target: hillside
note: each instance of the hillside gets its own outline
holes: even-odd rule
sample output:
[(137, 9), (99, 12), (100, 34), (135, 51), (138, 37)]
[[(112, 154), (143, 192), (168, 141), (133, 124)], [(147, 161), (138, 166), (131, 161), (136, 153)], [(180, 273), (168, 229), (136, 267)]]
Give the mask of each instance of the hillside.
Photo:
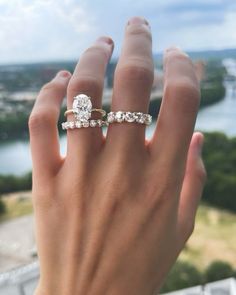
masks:
[(198, 211), (194, 233), (189, 240), (185, 249), (181, 255), (179, 259), (186, 260), (195, 265), (200, 269), (204, 268), (212, 261), (217, 259), (227, 261), (236, 268), (236, 214), (230, 213), (229, 212), (204, 205), (201, 205)]

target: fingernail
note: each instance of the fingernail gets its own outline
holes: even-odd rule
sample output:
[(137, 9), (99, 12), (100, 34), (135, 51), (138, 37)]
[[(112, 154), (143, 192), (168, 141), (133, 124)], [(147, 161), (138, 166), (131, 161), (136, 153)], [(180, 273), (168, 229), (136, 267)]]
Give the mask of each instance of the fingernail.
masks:
[(182, 49), (178, 46), (171, 46), (164, 51), (167, 53), (173, 51), (181, 51), (182, 53)]
[(112, 39), (110, 37), (106, 36), (102, 36), (100, 37), (95, 41), (97, 42), (101, 42), (107, 44), (113, 49), (114, 45), (114, 43)]
[(63, 70), (65, 71), (59, 71), (56, 76), (56, 77), (68, 79), (71, 75), (71, 73), (67, 71)]
[(136, 25), (140, 25), (143, 24), (148, 26), (150, 27), (149, 23), (148, 22), (145, 18), (141, 17), (136, 17), (138, 16), (130, 18), (127, 24), (128, 25), (134, 25), (132, 24)]

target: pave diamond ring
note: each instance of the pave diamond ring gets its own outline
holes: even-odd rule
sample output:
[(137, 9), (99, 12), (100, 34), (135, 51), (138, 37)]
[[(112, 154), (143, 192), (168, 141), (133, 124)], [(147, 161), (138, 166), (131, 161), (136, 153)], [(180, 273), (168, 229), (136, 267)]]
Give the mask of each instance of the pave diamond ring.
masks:
[(132, 112), (118, 111), (116, 112), (109, 112), (107, 115), (107, 120), (108, 124), (115, 123), (120, 123), (124, 122), (133, 123), (137, 123), (141, 124), (150, 125), (152, 121), (152, 117), (151, 115), (140, 112)]
[(62, 128), (63, 130), (74, 129), (78, 128), (78, 129), (82, 128), (95, 127), (99, 127), (108, 126), (108, 125), (107, 121), (104, 121), (99, 119), (97, 120), (82, 121), (71, 121), (63, 122), (62, 124)]
[(105, 110), (96, 108), (92, 108), (92, 106), (91, 97), (88, 96), (84, 94), (80, 94), (76, 96), (75, 95), (72, 107), (72, 109), (66, 111), (64, 114), (66, 116), (70, 114), (74, 114), (76, 120), (80, 121), (81, 122), (86, 122), (91, 118), (92, 112), (99, 112), (104, 117), (106, 114)]

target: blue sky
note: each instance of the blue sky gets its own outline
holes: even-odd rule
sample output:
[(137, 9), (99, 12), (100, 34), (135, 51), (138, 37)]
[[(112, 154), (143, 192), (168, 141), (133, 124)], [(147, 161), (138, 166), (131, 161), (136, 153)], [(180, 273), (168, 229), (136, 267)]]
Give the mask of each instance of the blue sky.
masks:
[(130, 17), (134, 15), (144, 16), (151, 24), (153, 35), (153, 52), (161, 51), (170, 45), (176, 45), (188, 50), (211, 49), (231, 48), (236, 47), (236, 0), (130, 0), (120, 0), (116, 1), (98, 0), (77, 1), (73, 0), (0, 0), (0, 63), (7, 63), (39, 61), (77, 59), (83, 50), (87, 48), (99, 35), (110, 35), (115, 42), (115, 55), (118, 56), (122, 43), (124, 26)]

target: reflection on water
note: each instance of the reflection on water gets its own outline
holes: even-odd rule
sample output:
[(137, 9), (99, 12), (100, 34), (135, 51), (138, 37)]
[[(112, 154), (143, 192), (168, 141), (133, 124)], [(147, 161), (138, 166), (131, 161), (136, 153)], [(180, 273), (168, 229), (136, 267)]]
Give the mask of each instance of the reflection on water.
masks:
[[(207, 107), (200, 111), (198, 115), (196, 126), (196, 130), (209, 131), (220, 131), (225, 133), (230, 136), (236, 136), (236, 94), (235, 83), (233, 88), (232, 82), (226, 82), (226, 96), (224, 100), (212, 106)], [(31, 160), (28, 141), (17, 140), (9, 142), (0, 144), (0, 174), (14, 174), (19, 175), (27, 172), (32, 169)], [(62, 136), (60, 140), (62, 154), (65, 155), (66, 151), (66, 136)], [(151, 138), (155, 125), (155, 123), (147, 128), (147, 137)], [(236, 62), (234, 62), (234, 67), (236, 72)]]

